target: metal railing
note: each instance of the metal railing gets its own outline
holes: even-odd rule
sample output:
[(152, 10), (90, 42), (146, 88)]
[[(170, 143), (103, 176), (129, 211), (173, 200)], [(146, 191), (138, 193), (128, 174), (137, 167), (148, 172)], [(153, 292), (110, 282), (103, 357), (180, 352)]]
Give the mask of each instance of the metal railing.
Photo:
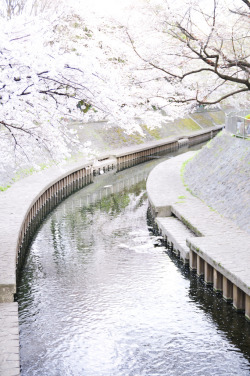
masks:
[(249, 138), (250, 136), (250, 110), (241, 110), (243, 111), (231, 112), (227, 115), (226, 114), (225, 125), (225, 129), (232, 134), (233, 134), (239, 137), (245, 138)]

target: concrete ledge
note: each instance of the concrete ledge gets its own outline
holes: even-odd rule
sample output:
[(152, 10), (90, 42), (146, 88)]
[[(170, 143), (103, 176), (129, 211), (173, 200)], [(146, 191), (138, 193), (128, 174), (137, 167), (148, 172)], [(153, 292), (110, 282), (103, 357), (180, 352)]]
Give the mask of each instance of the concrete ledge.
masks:
[(190, 249), (196, 253), (210, 265), (249, 296), (250, 294), (250, 276), (249, 272), (250, 258), (250, 254), (249, 250), (250, 244), (250, 236), (247, 234), (239, 239), (238, 235), (231, 234), (225, 231), (223, 235), (221, 234), (218, 240), (218, 235), (201, 238), (187, 238), (187, 243)]
[(184, 223), (198, 236), (212, 236), (216, 234), (223, 234), (224, 232), (237, 234), (237, 236), (242, 236), (247, 235), (246, 232), (237, 227), (235, 223), (229, 220), (224, 218), (216, 212), (212, 210), (208, 207), (199, 199), (191, 195), (186, 190), (186, 199), (183, 199), (183, 203), (177, 202), (172, 205), (172, 213)]

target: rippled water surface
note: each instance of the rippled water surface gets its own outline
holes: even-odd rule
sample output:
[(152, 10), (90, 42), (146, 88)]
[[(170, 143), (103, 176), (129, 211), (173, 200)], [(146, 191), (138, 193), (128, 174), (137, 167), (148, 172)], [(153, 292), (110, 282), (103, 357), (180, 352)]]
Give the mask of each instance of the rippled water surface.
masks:
[(119, 173), (102, 176), (93, 184), (73, 195), (61, 204), (46, 220), (32, 243), (19, 283), (18, 295), (20, 328), (22, 376), (137, 376), (226, 375), (250, 375), (250, 344), (249, 340), (250, 326), (241, 315), (237, 315), (232, 309), (184, 268), (160, 245), (160, 239), (153, 235), (147, 223), (147, 199), (145, 191), (145, 179), (156, 160)]

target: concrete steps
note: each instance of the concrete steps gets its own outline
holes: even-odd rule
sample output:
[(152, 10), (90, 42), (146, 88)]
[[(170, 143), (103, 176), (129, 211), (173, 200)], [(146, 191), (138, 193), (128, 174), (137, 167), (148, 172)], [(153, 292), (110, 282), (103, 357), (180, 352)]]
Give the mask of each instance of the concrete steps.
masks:
[(160, 217), (156, 218), (156, 222), (162, 234), (178, 257), (185, 263), (189, 263), (189, 249), (186, 243), (186, 238), (191, 238), (195, 236), (192, 231), (191, 231), (178, 219), (172, 216), (173, 217)]

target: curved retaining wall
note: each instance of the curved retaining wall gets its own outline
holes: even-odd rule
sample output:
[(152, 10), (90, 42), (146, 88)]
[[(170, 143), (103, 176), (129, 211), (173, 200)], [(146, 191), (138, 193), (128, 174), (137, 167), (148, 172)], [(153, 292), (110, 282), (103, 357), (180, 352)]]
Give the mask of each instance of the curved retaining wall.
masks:
[(115, 151), (106, 156), (100, 157), (97, 164), (79, 162), (73, 165), (62, 168), (54, 167), (21, 180), (13, 185), (10, 189), (0, 194), (0, 226), (1, 230), (0, 239), (0, 372), (1, 376), (15, 376), (20, 374), (19, 358), (18, 306), (13, 302), (16, 289), (16, 282), (17, 266), (22, 264), (22, 260), (26, 249), (33, 235), (43, 219), (56, 205), (73, 192), (92, 182), (93, 176), (101, 172), (117, 166), (118, 170), (140, 163), (141, 159), (151, 155), (175, 151), (182, 147), (199, 143), (211, 139), (221, 130), (222, 126), (218, 126), (211, 129), (195, 132), (192, 135), (172, 138), (148, 143), (141, 146), (133, 146), (119, 151)]
[[(152, 214), (158, 227), (169, 247), (183, 262), (189, 264), (190, 269), (196, 271), (198, 276), (202, 276), (207, 285), (212, 285), (215, 291), (221, 293), (226, 301), (232, 302), (235, 309), (240, 312), (245, 312), (246, 319), (250, 320), (250, 277), (249, 273), (250, 257), (250, 235), (245, 231), (241, 229), (232, 221), (223, 217), (209, 207), (197, 197), (191, 194), (183, 183), (181, 176), (181, 172), (186, 163), (191, 159), (193, 166), (202, 151), (196, 154), (191, 152), (183, 154), (157, 165), (150, 173), (147, 182), (147, 191)], [(232, 180), (237, 172), (229, 164)], [(249, 224), (250, 213), (248, 213), (247, 220)], [(207, 162), (209, 166), (210, 158)]]
[(1, 235), (0, 239), (1, 243), (0, 250), (0, 302), (12, 302), (16, 291), (16, 266), (21, 263), (23, 255), (23, 251), (43, 218), (61, 201), (76, 189), (78, 189), (91, 182), (93, 178), (93, 168), (92, 164), (71, 167), (65, 170), (59, 169), (55, 167), (41, 174), (37, 174), (20, 181), (8, 190), (0, 195), (0, 200), (1, 212), (0, 217)]
[(170, 152), (175, 151), (182, 147), (191, 146), (207, 141), (211, 139), (220, 132), (223, 126), (218, 126), (206, 129), (205, 131), (201, 130), (194, 132), (190, 135), (184, 135), (162, 139), (158, 141), (154, 141), (148, 142), (142, 145), (137, 145), (122, 149), (118, 151), (115, 151), (113, 155), (117, 158), (117, 164), (126, 162), (131, 159), (135, 159), (142, 156), (147, 156), (157, 154), (164, 152)]

